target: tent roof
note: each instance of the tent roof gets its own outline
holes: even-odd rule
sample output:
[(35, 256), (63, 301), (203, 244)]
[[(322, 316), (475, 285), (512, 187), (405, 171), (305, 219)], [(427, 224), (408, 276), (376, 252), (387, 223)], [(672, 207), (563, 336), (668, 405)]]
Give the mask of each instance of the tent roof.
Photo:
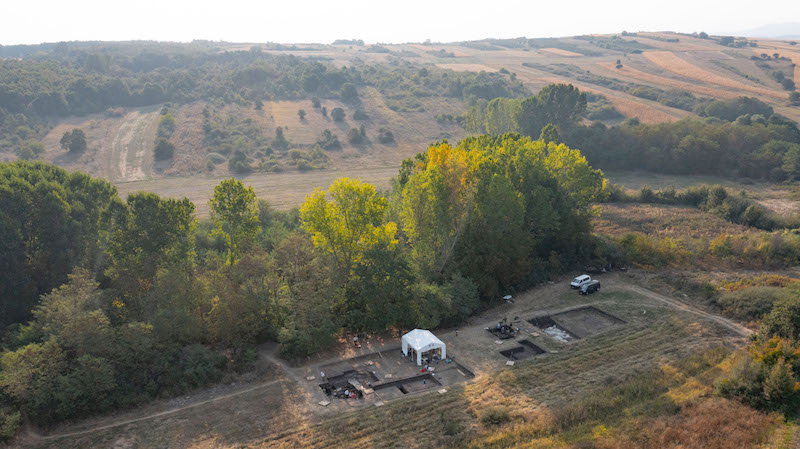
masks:
[(431, 332), (427, 330), (419, 329), (415, 329), (402, 336), (402, 339), (407, 342), (408, 345), (417, 351), (423, 350), (432, 346), (436, 347), (440, 346), (444, 346), (444, 343)]

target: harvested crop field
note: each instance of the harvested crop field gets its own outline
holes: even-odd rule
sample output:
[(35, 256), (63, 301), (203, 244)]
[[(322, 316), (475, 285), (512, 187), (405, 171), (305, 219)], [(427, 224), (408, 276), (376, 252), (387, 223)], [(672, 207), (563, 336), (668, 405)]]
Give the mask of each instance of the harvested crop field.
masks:
[(780, 99), (785, 99), (787, 95), (777, 91), (749, 85), (717, 74), (699, 67), (683, 59), (674, 53), (666, 51), (649, 51), (642, 54), (653, 63), (669, 71), (682, 76), (704, 82), (760, 94)]
[(593, 68), (600, 68), (599, 73), (605, 76), (623, 75), (633, 79), (646, 82), (656, 86), (682, 89), (694, 93), (708, 96), (716, 98), (735, 98), (741, 94), (721, 89), (703, 86), (693, 83), (680, 81), (666, 77), (651, 74), (631, 67), (626, 65), (619, 69), (616, 68), (614, 63), (596, 63)]
[(455, 71), (479, 72), (483, 71), (488, 72), (497, 72), (498, 70), (484, 64), (460, 64), (456, 63), (450, 64), (439, 63), (441, 64), (436, 64), (436, 66), (443, 69), (447, 69)]
[(622, 114), (627, 117), (637, 117), (642, 123), (658, 123), (677, 120), (688, 115), (688, 112), (664, 106), (651, 101), (635, 97), (609, 89), (577, 83), (567, 78), (554, 77), (552, 74), (540, 72), (523, 66), (517, 70), (518, 78), (525, 82), (529, 82), (541, 85), (553, 83), (564, 83), (571, 84), (583, 91), (591, 92), (605, 96), (610, 103)]
[(582, 55), (582, 54), (561, 49), (557, 48), (541, 48), (540, 51), (542, 51), (550, 53), (561, 56), (574, 57), (580, 57), (585, 55)]

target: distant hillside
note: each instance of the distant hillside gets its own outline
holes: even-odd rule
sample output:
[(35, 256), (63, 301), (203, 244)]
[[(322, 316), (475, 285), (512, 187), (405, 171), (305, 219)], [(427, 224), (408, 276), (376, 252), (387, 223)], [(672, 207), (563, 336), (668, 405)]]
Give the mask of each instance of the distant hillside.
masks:
[(747, 37), (758, 37), (784, 39), (800, 39), (800, 22), (790, 22), (792, 23), (770, 24), (737, 33), (735, 34)]

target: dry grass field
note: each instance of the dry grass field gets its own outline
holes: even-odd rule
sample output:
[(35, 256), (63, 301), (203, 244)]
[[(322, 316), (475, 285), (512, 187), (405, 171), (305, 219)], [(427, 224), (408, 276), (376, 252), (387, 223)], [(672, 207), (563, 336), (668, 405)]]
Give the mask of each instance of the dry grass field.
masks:
[[(436, 331), (459, 361), (478, 375), (472, 382), (449, 388), (443, 395), (433, 391), (405, 395), (380, 407), (352, 402), (353, 407), (330, 409), (317, 405), (316, 383), (304, 380), (313, 361), (293, 368), (282, 363), (277, 378), (235, 390), (201, 402), (188, 401), (189, 406), (133, 411), (122, 416), (61, 427), (44, 436), (27, 436), (19, 445), (24, 448), (158, 448), (277, 448), (300, 447), (323, 448), (399, 448), (467, 446), (471, 440), (478, 447), (519, 447), (525, 440), (529, 447), (569, 447), (577, 438), (591, 438), (594, 425), (617, 425), (612, 415), (559, 434), (557, 423), (566, 418), (562, 410), (578, 410), (587, 396), (621, 384), (653, 369), (666, 382), (651, 399), (681, 406), (700, 400), (713, 400), (708, 382), (720, 373), (715, 361), (699, 371), (687, 365), (674, 365), (673, 360), (715, 347), (732, 348), (744, 343), (749, 331), (740, 326), (631, 283), (629, 276), (603, 275), (603, 290), (589, 297), (580, 296), (563, 281), (516, 295), (514, 304), (506, 304), (476, 317), (456, 335), (451, 329)], [(610, 328), (608, 320), (593, 322), (566, 316), (559, 323), (583, 338), (564, 344), (525, 324), (527, 337), (548, 352), (510, 367), (495, 354), (501, 349), (483, 328), (505, 316), (534, 317), (582, 308), (587, 304), (615, 321)], [(728, 412), (728, 420), (750, 419), (759, 441), (766, 441), (773, 422), (762, 415), (736, 409)], [(485, 424), (484, 411), (496, 408), (508, 410), (508, 423), (499, 428)], [(634, 402), (627, 414), (635, 419), (647, 411), (637, 408), (647, 404)], [(621, 413), (624, 401), (618, 405), (607, 405), (609, 412)], [(579, 332), (582, 325), (593, 326), (590, 333)]]
[[(256, 173), (245, 176), (235, 176), (248, 186), (252, 186), (259, 199), (268, 200), (273, 207), (284, 210), (299, 206), (316, 187), (326, 189), (336, 179), (342, 177), (356, 178), (374, 185), (381, 189), (388, 189), (390, 179), (398, 174), (398, 168), (392, 167), (375, 167), (352, 169), (321, 170), (308, 172)], [(213, 190), (225, 177), (209, 175), (197, 175), (195, 176), (169, 177), (131, 182), (116, 183), (119, 193), (124, 197), (131, 192), (150, 191), (167, 197), (188, 198), (196, 205), (198, 217), (206, 217), (209, 213), (208, 199), (213, 195)]]
[(764, 95), (778, 99), (785, 99), (787, 94), (777, 91), (743, 83), (729, 77), (725, 77), (704, 69), (684, 59), (680, 56), (672, 52), (662, 51), (649, 51), (643, 53), (646, 58), (656, 65), (676, 74), (688, 78), (708, 83), (759, 94)]
[(566, 50), (555, 48), (542, 48), (541, 51), (543, 51), (557, 55), (561, 56), (572, 57), (579, 57), (583, 56), (582, 54), (573, 52)]
[(594, 219), (594, 229), (597, 233), (616, 236), (629, 232), (639, 232), (650, 236), (680, 238), (684, 237), (697, 238), (713, 238), (721, 234), (738, 235), (746, 230), (745, 226), (736, 225), (718, 216), (690, 207), (643, 204), (619, 204), (612, 203), (599, 206), (600, 215)]
[(723, 89), (699, 85), (694, 83), (681, 81), (666, 77), (648, 73), (626, 65), (619, 69), (615, 67), (615, 63), (610, 62), (608, 63), (596, 63), (592, 69), (593, 72), (606, 76), (615, 76), (621, 78), (627, 77), (639, 82), (645, 82), (651, 85), (666, 88), (673, 88), (682, 89), (694, 93), (715, 98), (728, 99), (738, 97), (741, 94)]

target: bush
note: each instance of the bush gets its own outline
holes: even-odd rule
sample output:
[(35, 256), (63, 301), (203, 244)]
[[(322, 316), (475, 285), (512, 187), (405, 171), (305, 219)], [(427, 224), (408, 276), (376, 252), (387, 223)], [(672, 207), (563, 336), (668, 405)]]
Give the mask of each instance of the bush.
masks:
[(44, 145), (40, 142), (33, 140), (27, 140), (18, 147), (16, 151), (16, 155), (21, 159), (26, 160), (32, 160), (38, 158), (45, 153), (45, 149)]
[(331, 116), (335, 122), (339, 122), (343, 121), (345, 117), (345, 113), (343, 109), (336, 107), (338, 108), (334, 108), (331, 112)]
[(245, 173), (250, 171), (250, 167), (248, 159), (246, 154), (242, 151), (236, 150), (233, 155), (228, 161), (228, 166), (230, 171), (236, 173)]
[(21, 414), (17, 411), (5, 408), (0, 408), (0, 442), (11, 440), (16, 436), (21, 424)]
[(176, 122), (174, 116), (171, 112), (165, 112), (161, 117), (158, 125), (157, 136), (161, 138), (167, 139), (172, 136), (176, 128)]
[(328, 151), (333, 150), (337, 150), (341, 149), (341, 145), (336, 134), (332, 133), (329, 129), (325, 129), (319, 139), (315, 142), (323, 149)]
[(349, 143), (353, 145), (357, 145), (362, 144), (365, 140), (365, 135), (357, 128), (351, 128), (348, 132), (347, 138)]
[(380, 128), (378, 131), (378, 141), (383, 144), (389, 144), (394, 142), (395, 140), (392, 132), (389, 130), (385, 128)]
[(218, 153), (212, 153), (214, 152), (207, 154), (207, 157), (208, 161), (216, 165), (226, 162), (226, 157)]
[(154, 158), (157, 160), (164, 160), (171, 159), (173, 156), (175, 147), (172, 143), (165, 139), (159, 136), (156, 141), (154, 152)]
[(507, 407), (497, 406), (491, 407), (484, 410), (480, 413), (480, 417), (481, 423), (485, 426), (498, 426), (510, 421), (509, 411)]
[(788, 298), (790, 295), (785, 289), (777, 287), (754, 287), (745, 289), (723, 293), (715, 302), (722, 308), (724, 313), (738, 320), (749, 321), (759, 320), (771, 311), (775, 303), (782, 298)]
[(368, 120), (369, 118), (365, 111), (358, 109), (353, 114), (353, 119), (356, 120), (362, 121), (363, 120)]

